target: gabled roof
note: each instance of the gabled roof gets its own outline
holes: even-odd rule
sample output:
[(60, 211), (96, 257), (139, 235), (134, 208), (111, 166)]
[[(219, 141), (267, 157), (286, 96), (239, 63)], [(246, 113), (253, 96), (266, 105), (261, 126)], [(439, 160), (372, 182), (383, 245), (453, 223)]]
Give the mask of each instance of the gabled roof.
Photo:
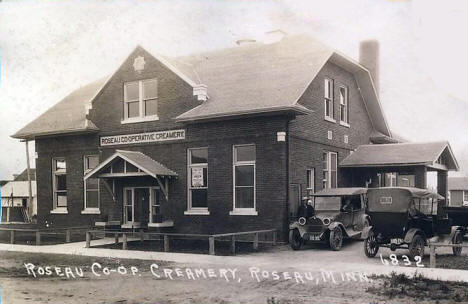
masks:
[[(11, 181), (1, 187), (1, 197), (29, 197), (28, 182), (29, 181)], [(31, 184), (32, 192), (32, 196), (35, 197), (37, 192), (36, 189), (36, 182), (32, 182)]]
[(449, 177), (448, 180), (448, 190), (468, 190), (468, 177)]
[[(14, 181), (28, 181), (28, 178), (27, 169), (24, 169), (21, 173), (14, 178)], [(36, 180), (36, 169), (32, 168), (30, 170), (31, 180), (34, 181)]]
[[(301, 114), (312, 112), (297, 102), (319, 72), (327, 62), (336, 64), (353, 73), (357, 82), (374, 129), (386, 136), (392, 137), (373, 84), (370, 72), (360, 64), (307, 36), (300, 36), (287, 36), (278, 42), (269, 44), (256, 43), (189, 56), (174, 58), (156, 56), (154, 57), (193, 87), (199, 85), (206, 85), (209, 99), (198, 106), (176, 117), (178, 122), (188, 122), (237, 116), (241, 115), (277, 112), (291, 112)], [(89, 131), (97, 130), (96, 126), (86, 118), (86, 104), (90, 104), (99, 92), (112, 77), (91, 84), (74, 92), (38, 118), (16, 133), (12, 137), (29, 139), (42, 135)]]
[(87, 105), (91, 103), (95, 96), (106, 82), (107, 78), (103, 78), (82, 87), (76, 90), (67, 96), (58, 103), (46, 111), (40, 116), (12, 135), (13, 138), (28, 139), (33, 139), (37, 136), (71, 133), (94, 132), (99, 130), (94, 123), (86, 118)]
[(169, 169), (160, 163), (154, 160), (148, 156), (138, 151), (117, 150), (114, 154), (107, 159), (101, 163), (94, 169), (85, 175), (84, 180), (97, 175), (110, 164), (116, 159), (120, 158), (128, 162), (141, 170), (147, 174), (155, 178), (158, 176), (172, 176), (176, 177), (177, 173)]
[(432, 142), (428, 143), (407, 143), (387, 144), (365, 145), (358, 146), (357, 150), (348, 156), (340, 163), (340, 167), (346, 167), (397, 166), (424, 165), (433, 167), (437, 167), (436, 162), (442, 155), (446, 161), (446, 167), (450, 170), (459, 170), (458, 164), (448, 142)]

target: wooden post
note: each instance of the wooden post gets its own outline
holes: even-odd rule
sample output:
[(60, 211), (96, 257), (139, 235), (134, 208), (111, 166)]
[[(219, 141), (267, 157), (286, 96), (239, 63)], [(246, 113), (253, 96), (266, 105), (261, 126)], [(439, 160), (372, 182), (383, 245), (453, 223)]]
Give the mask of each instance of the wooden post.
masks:
[(10, 243), (13, 244), (15, 243), (15, 232), (16, 231), (12, 230), (10, 232)]
[(40, 231), (36, 231), (36, 245), (41, 245), (41, 235)]
[(272, 240), (273, 245), (276, 245), (276, 238), (277, 234), (276, 236), (276, 231), (277, 230), (273, 231)]
[(28, 199), (26, 209), (27, 217), (26, 221), (30, 223), (30, 216), (32, 213), (32, 206), (33, 202), (32, 193), (32, 187), (31, 176), (30, 163), (29, 148), (28, 141), (27, 139), (25, 143), (26, 147), (26, 158), (27, 162), (28, 190)]
[(140, 230), (140, 239), (143, 244), (144, 241), (144, 231), (142, 230)]
[(86, 234), (86, 248), (90, 248), (91, 238), (91, 232), (87, 231)]
[(236, 246), (235, 235), (232, 235), (231, 240), (231, 250), (232, 254), (235, 254), (236, 250)]
[(209, 254), (211, 255), (215, 255), (215, 244), (214, 242), (215, 240), (213, 236), (210, 236), (209, 239)]
[(436, 260), (435, 247), (434, 245), (430, 245), (430, 266), (431, 268), (435, 268), (436, 266)]
[(257, 233), (254, 234), (253, 248), (254, 250), (258, 250), (258, 248), (259, 234)]
[(170, 250), (170, 246), (169, 237), (168, 235), (164, 235), (164, 250), (165, 252), (169, 252)]
[(114, 243), (117, 244), (118, 244), (119, 240), (119, 236), (118, 233), (115, 233), (114, 236)]
[(71, 231), (67, 229), (66, 232), (66, 243), (70, 243), (71, 241)]
[(122, 237), (123, 241), (122, 248), (123, 250), (127, 250), (127, 237), (126, 233), (123, 233), (123, 239)]

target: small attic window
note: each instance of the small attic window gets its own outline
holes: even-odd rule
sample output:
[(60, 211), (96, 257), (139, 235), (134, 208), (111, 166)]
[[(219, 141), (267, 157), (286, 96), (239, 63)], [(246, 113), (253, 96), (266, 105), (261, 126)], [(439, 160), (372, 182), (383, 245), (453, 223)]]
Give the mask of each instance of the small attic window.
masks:
[(142, 80), (124, 83), (124, 118), (122, 123), (131, 123), (158, 120), (158, 86), (157, 79), (149, 79), (145, 80)]

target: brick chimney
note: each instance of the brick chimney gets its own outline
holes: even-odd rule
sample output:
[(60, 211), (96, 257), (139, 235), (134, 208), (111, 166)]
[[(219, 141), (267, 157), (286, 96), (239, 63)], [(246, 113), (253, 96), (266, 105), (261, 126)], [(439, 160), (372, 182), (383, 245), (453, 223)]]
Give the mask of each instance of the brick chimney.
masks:
[(380, 92), (379, 90), (380, 88), (379, 81), (379, 42), (376, 40), (365, 40), (360, 43), (359, 62), (370, 71), (376, 90), (378, 96)]

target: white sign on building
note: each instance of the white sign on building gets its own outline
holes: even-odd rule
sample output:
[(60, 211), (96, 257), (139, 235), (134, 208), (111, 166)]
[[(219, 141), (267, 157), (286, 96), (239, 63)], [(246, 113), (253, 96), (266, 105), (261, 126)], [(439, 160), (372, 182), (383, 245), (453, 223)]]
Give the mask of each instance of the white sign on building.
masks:
[(163, 131), (144, 133), (123, 135), (109, 136), (105, 136), (100, 138), (100, 146), (119, 145), (131, 144), (146, 143), (157, 142), (177, 140), (181, 140), (185, 139), (185, 129), (180, 129), (176, 130)]

